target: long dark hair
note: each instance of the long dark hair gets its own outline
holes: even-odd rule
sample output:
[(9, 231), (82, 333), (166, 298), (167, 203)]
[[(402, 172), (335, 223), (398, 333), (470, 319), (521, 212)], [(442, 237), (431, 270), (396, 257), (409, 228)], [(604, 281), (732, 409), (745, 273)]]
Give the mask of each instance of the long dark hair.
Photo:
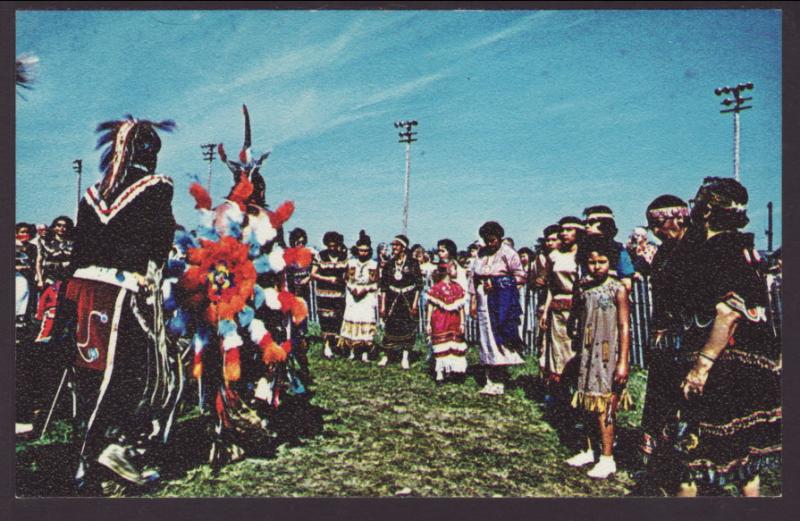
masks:
[(53, 220), (50, 226), (47, 230), (45, 235), (45, 239), (49, 241), (53, 240), (55, 235), (54, 231), (56, 223), (63, 221), (66, 225), (63, 237), (66, 239), (72, 239), (74, 227), (74, 223), (70, 217), (62, 215), (58, 217)]

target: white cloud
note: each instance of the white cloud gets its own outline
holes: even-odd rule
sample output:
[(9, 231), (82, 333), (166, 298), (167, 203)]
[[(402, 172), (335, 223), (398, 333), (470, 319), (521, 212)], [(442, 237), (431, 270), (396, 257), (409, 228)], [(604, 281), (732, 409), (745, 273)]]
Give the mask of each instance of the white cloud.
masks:
[(397, 85), (389, 87), (373, 93), (366, 98), (366, 100), (352, 108), (356, 111), (386, 101), (403, 97), (416, 92), (426, 87), (431, 84), (448, 76), (447, 72), (439, 72)]

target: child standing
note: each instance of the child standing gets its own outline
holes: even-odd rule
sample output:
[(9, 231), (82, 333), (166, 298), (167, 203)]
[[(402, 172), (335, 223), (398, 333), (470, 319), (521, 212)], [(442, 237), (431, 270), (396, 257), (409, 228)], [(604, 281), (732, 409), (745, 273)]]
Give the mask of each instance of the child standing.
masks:
[(438, 268), (433, 274), (434, 285), (429, 291), (427, 297), (426, 322), (426, 330), (431, 340), (435, 361), (436, 383), (443, 383), (446, 375), (465, 375), (467, 366), (466, 358), (467, 346), (464, 340), (465, 309), (466, 299), (464, 288), (455, 280), (457, 276), (455, 261), (451, 260), (440, 264)]
[[(613, 456), (614, 430), (614, 416), (618, 407), (629, 408), (631, 400), (625, 387), (628, 378), (629, 362), (629, 313), (627, 292), (622, 282), (609, 274), (609, 267), (617, 264), (618, 251), (611, 241), (599, 238), (586, 240), (579, 253), (579, 262), (588, 274), (579, 281), (576, 302), (577, 307), (573, 315), (577, 319), (581, 345), (579, 382), (572, 403), (573, 407), (580, 408), (596, 418), (602, 449), (600, 459), (587, 474), (592, 478), (605, 479), (617, 471)], [(590, 437), (587, 437), (587, 448), (566, 461), (570, 466), (579, 467), (595, 461)]]

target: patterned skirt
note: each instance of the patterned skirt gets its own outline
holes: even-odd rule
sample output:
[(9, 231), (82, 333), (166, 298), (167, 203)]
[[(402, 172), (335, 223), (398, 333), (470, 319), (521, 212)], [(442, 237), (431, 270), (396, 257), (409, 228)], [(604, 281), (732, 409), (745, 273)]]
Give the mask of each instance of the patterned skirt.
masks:
[[(714, 485), (724, 485), (728, 483), (744, 484), (765, 469), (776, 465), (780, 462), (782, 411), (780, 396), (781, 364), (769, 357), (744, 350), (737, 346), (723, 351), (711, 369), (702, 395), (694, 395), (680, 403), (680, 422), (670, 426), (671, 441), (680, 454), (684, 467), (683, 481)], [(680, 361), (686, 375), (697, 359), (697, 350), (681, 354)]]

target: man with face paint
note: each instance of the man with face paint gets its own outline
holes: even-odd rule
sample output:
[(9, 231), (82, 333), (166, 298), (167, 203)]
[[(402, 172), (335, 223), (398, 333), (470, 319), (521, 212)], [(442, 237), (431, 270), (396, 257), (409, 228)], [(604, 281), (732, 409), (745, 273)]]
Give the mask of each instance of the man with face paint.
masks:
[(384, 353), (378, 365), (384, 366), (388, 363), (390, 355), (402, 350), (401, 367), (406, 370), (410, 367), (409, 354), (414, 345), (419, 324), (419, 299), (423, 284), (419, 264), (407, 254), (409, 242), (405, 235), (400, 234), (395, 237), (391, 244), (392, 256), (381, 276), (380, 315), (384, 321), (384, 336), (383, 345)]
[(371, 238), (361, 229), (358, 240), (353, 248), (354, 257), (348, 261), (345, 279), (346, 283), (346, 306), (340, 335), (339, 346), (350, 352), (349, 359), (354, 359), (359, 349), (362, 362), (368, 362), (373, 345), (377, 322), (378, 264), (372, 257)]

